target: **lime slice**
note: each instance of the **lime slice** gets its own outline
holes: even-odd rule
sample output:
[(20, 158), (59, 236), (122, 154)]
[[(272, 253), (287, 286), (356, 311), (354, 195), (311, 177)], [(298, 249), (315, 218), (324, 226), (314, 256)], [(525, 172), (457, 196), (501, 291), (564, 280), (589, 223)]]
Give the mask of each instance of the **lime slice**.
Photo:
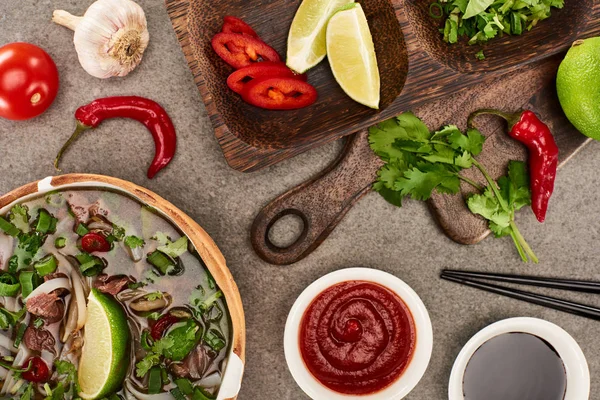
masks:
[(352, 0), (303, 0), (296, 13), (290, 29), (288, 38), (287, 61), (288, 67), (299, 73), (303, 73), (320, 63), (326, 55), (326, 30), (328, 21), (338, 8), (346, 4), (355, 2)]
[(327, 51), (329, 62), (335, 78), (347, 95), (357, 102), (371, 108), (378, 109), (380, 100), (380, 78), (373, 41), (364, 12), (360, 4), (356, 3), (343, 8), (330, 19), (326, 33)]
[(92, 288), (88, 299), (87, 314), (84, 337), (84, 344), (78, 370), (78, 378), (81, 389), (80, 396), (84, 399), (95, 399), (104, 397), (109, 394), (118, 390), (122, 384), (128, 365), (128, 346), (130, 339), (130, 334), (125, 313), (118, 302), (112, 298)]

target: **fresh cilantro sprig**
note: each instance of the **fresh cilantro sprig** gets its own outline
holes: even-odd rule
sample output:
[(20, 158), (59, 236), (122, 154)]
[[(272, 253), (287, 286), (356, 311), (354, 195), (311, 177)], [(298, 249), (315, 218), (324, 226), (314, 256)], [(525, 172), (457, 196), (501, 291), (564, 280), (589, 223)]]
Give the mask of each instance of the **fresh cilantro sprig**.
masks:
[[(497, 237), (511, 236), (523, 261), (539, 261), (519, 231), (514, 220), (516, 211), (531, 203), (531, 196), (525, 164), (517, 161), (510, 161), (508, 176), (495, 181), (475, 157), (481, 153), (485, 138), (477, 129), (469, 129), (464, 133), (453, 125), (448, 125), (435, 132), (430, 132), (427, 126), (413, 114), (408, 112), (370, 128), (369, 142), (372, 149), (386, 164), (379, 170), (374, 189), (378, 192), (389, 202), (401, 208), (404, 197), (410, 197), (416, 200), (428, 200), (434, 192), (450, 194), (459, 193), (461, 180), (467, 183), (482, 193), (467, 198), (467, 204), (470, 210), (488, 220), (491, 229)], [(460, 174), (461, 170), (476, 167), (484, 176), (488, 185), (484, 187), (472, 180)]]
[(436, 18), (445, 17), (444, 27), (440, 30), (444, 37), (444, 41), (451, 43), (457, 43), (460, 37), (465, 36), (469, 39), (468, 44), (483, 43), (503, 34), (514, 35), (520, 35), (524, 32), (530, 30), (543, 20), (549, 18), (553, 7), (559, 9), (564, 7), (564, 0), (440, 0), (431, 12), (432, 16)]

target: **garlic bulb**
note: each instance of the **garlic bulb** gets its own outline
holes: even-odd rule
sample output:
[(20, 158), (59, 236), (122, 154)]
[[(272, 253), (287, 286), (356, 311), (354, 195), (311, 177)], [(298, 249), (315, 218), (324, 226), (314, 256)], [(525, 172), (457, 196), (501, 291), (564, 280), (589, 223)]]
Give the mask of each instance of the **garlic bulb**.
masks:
[(149, 36), (145, 14), (141, 7), (131, 0), (98, 0), (88, 8), (83, 17), (74, 16), (64, 10), (54, 10), (52, 21), (75, 31), (74, 42), (80, 63), (86, 72), (95, 77), (104, 79), (114, 76), (125, 76), (134, 69), (141, 61), (144, 52), (148, 44)]

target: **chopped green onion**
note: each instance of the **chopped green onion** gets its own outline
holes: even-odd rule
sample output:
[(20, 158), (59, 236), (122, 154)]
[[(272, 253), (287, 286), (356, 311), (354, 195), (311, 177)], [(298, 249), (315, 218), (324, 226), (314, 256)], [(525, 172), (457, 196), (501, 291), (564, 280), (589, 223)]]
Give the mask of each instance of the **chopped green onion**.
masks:
[(215, 399), (215, 397), (206, 392), (203, 388), (197, 387), (196, 386), (193, 394), (192, 397), (193, 400), (211, 400)]
[(39, 285), (39, 277), (36, 272), (32, 271), (21, 271), (19, 275), (19, 281), (21, 285), (21, 290), (23, 298), (28, 297), (31, 292)]
[(147, 256), (147, 261), (151, 264), (163, 275), (167, 274), (169, 267), (174, 267), (175, 265), (174, 261), (166, 255), (160, 251), (156, 250)]
[(50, 396), (52, 395), (52, 391), (49, 384), (47, 382), (43, 385), (46, 395), (46, 396)]
[(222, 336), (218, 331), (214, 329), (209, 329), (206, 333), (204, 337), (204, 342), (208, 344), (212, 349), (218, 352), (224, 348), (226, 344)]
[(161, 370), (159, 366), (155, 366), (150, 369), (149, 373), (148, 386), (148, 394), (157, 394), (161, 392), (162, 388), (162, 381)]
[(56, 258), (53, 254), (49, 254), (40, 260), (34, 263), (34, 268), (41, 277), (55, 272), (58, 266), (58, 262)]
[(184, 394), (186, 395), (190, 395), (192, 394), (194, 389), (191, 383), (188, 379), (182, 378), (175, 380), (175, 383), (180, 391)]
[(16, 278), (12, 274), (8, 273), (4, 273), (0, 275), (0, 296), (6, 296), (13, 297), (18, 294), (20, 288), (20, 284)]
[(67, 240), (66, 238), (61, 236), (61, 237), (56, 238), (54, 244), (57, 249), (61, 249), (65, 247), (66, 245)]
[(143, 349), (147, 351), (151, 351), (153, 342), (149, 334), (149, 330), (143, 330), (141, 336), (141, 345)]
[(147, 319), (152, 320), (158, 320), (161, 316), (162, 315), (158, 312), (153, 312), (147, 316)]
[[(432, 18), (439, 19), (443, 17), (444, 13), (442, 6), (438, 3), (432, 3), (429, 8), (429, 14)], [(436, 10), (438, 11), (433, 11)]]
[(43, 234), (56, 232), (57, 219), (53, 216), (46, 210), (42, 208), (38, 210), (38, 217), (34, 222), (35, 230)]
[(13, 344), (14, 349), (15, 348), (18, 348), (20, 344), (22, 341), (25, 331), (27, 328), (27, 324), (23, 323), (21, 323), (18, 328), (15, 340)]
[(23, 317), (27, 311), (25, 307), (16, 312), (11, 312), (4, 308), (0, 307), (0, 329), (7, 329), (11, 326), (15, 326), (19, 320)]
[(170, 390), (171, 395), (177, 400), (187, 400), (187, 399), (178, 388), (175, 388)]
[(97, 275), (105, 268), (105, 264), (99, 257), (93, 256), (87, 253), (81, 253), (75, 256), (80, 264), (80, 270), (84, 276), (88, 277)]
[(76, 228), (75, 231), (79, 236), (83, 236), (90, 232), (89, 231), (87, 227), (82, 223), (79, 223)]
[(21, 232), (17, 227), (2, 217), (0, 217), (0, 230), (4, 231), (6, 234), (15, 237), (17, 237)]
[(58, 384), (52, 392), (51, 400), (62, 400), (64, 397), (64, 392), (65, 392), (63, 384), (59, 382)]
[(44, 320), (43, 319), (38, 317), (38, 318), (35, 319), (33, 324), (36, 329), (37, 329), (41, 328), (44, 324)]

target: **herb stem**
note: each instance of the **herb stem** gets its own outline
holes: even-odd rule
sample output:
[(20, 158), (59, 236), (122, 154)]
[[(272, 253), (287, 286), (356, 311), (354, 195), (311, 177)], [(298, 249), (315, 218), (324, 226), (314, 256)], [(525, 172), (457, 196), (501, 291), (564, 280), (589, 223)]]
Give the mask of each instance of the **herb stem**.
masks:
[(469, 184), (481, 192), (485, 191), (485, 187), (470, 179), (463, 176), (459, 174), (457, 174), (458, 178)]
[(512, 238), (519, 254), (523, 261), (523, 262), (527, 263), (528, 261), (527, 255), (522, 246), (517, 236), (514, 231), (511, 231), (510, 235)]
[(538, 257), (536, 255), (528, 244), (525, 239), (520, 232), (514, 221), (514, 220), (510, 222), (510, 226), (516, 237), (523, 248), (524, 250), (532, 261), (537, 264), (539, 261)]
[(504, 211), (510, 213), (510, 210), (505, 200), (500, 193), (498, 187), (496, 183), (486, 170), (483, 165), (473, 158), (473, 163), (480, 171), (483, 174), (495, 196), (496, 196), (498, 200), (500, 205)]

